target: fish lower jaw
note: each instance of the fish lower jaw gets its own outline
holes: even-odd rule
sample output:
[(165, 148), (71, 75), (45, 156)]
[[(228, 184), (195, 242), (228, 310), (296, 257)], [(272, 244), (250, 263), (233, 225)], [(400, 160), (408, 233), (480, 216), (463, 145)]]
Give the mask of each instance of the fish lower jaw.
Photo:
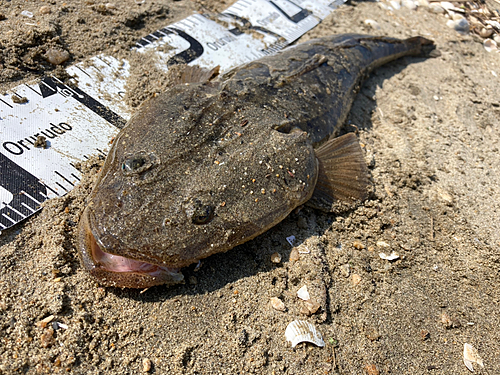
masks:
[(127, 288), (145, 288), (157, 285), (168, 284), (174, 284), (182, 282), (184, 277), (179, 268), (173, 268), (128, 258), (103, 251), (96, 241), (90, 230), (86, 230), (84, 243), (81, 249), (82, 258), (84, 266), (97, 280), (100, 285)]

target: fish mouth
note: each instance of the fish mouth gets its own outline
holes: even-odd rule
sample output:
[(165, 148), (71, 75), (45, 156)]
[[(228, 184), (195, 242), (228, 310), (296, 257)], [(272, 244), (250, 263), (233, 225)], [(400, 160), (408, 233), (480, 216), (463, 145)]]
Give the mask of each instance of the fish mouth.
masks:
[(79, 226), (78, 245), (81, 260), (84, 267), (101, 285), (128, 288), (145, 288), (157, 285), (168, 284), (175, 284), (181, 282), (184, 278), (183, 274), (179, 272), (180, 269), (129, 258), (111, 253), (103, 250), (103, 247), (99, 245), (97, 240), (91, 229), (89, 208), (87, 207), (82, 215)]

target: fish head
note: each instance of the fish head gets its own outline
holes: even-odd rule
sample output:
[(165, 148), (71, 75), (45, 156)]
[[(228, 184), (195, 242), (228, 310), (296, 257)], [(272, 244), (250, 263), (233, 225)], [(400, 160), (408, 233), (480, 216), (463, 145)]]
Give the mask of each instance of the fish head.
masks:
[(172, 106), (171, 99), (161, 98), (144, 106), (116, 137), (90, 197), (79, 226), (79, 250), (84, 265), (102, 284), (124, 287), (147, 287), (153, 285), (178, 282), (183, 279), (179, 269), (215, 253), (224, 252), (261, 234), (282, 220), (295, 208), (309, 199), (313, 192), (317, 176), (317, 161), (306, 133), (301, 131), (285, 134), (253, 122), (234, 130), (230, 116), (218, 124), (181, 116), (165, 109)]

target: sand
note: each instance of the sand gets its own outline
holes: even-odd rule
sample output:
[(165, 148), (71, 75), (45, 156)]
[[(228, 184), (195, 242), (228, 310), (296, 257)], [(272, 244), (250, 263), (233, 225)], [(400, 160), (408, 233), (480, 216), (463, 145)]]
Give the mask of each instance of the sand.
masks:
[[(186, 284), (170, 287), (160, 286), (143, 291), (100, 287), (80, 266), (75, 243), (76, 225), (102, 160), (96, 159), (82, 166), (86, 179), (67, 196), (48, 202), (40, 213), (0, 236), (0, 374), (135, 374), (147, 371), (153, 374), (468, 374), (462, 359), (464, 342), (477, 348), (486, 368), (476, 373), (500, 374), (500, 305), (500, 180), (499, 142), (500, 138), (500, 61), (498, 54), (485, 52), (480, 37), (460, 34), (446, 26), (447, 18), (426, 9), (386, 11), (373, 2), (351, 3), (340, 8), (301, 40), (337, 33), (355, 32), (402, 37), (421, 35), (435, 39), (442, 56), (432, 59), (406, 58), (377, 70), (363, 86), (351, 112), (345, 131), (358, 130), (376, 187), (374, 197), (355, 210), (336, 217), (305, 207), (295, 212), (276, 227), (246, 244), (203, 261), (200, 269), (185, 268)], [(102, 52), (127, 58), (136, 39), (189, 15), (193, 11), (224, 10), (230, 1), (146, 1), (141, 5), (132, 0), (117, 1), (114, 8), (91, 0), (0, 1), (0, 12), (7, 19), (0, 21), (0, 91), (51, 73), (65, 79), (63, 67)], [(292, 350), (284, 335), (287, 324), (295, 319), (309, 320), (322, 334), (327, 346), (322, 348), (302, 343)], [(137, 89), (137, 98), (162, 86), (162, 78), (146, 70)], [(68, 50), (71, 60), (55, 68), (42, 57), (51, 46)], [(304, 315), (305, 303), (296, 297), (296, 291), (306, 284), (312, 299), (322, 306), (314, 315)], [(269, 298), (278, 296), (286, 306), (285, 312), (272, 309)], [(379, 253), (398, 253), (399, 259), (390, 261), (379, 258)], [(371, 29), (363, 23), (367, 19), (377, 20), (380, 29)], [(278, 264), (271, 262), (271, 254), (278, 252), (283, 260)], [(36, 14), (31, 20), (19, 14), (25, 9)], [(291, 247), (286, 238), (296, 236), (295, 247)], [(51, 13), (39, 13), (43, 6)], [(41, 321), (53, 315), (51, 322)]]

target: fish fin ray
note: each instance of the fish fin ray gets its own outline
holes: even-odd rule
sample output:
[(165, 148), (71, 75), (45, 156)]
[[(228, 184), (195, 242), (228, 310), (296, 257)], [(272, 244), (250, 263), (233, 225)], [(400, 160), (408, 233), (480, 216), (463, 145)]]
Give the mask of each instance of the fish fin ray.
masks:
[(339, 212), (351, 209), (359, 203), (368, 198), (372, 185), (368, 169), (360, 146), (357, 137), (352, 133), (347, 134), (330, 140), (315, 150), (319, 166), (318, 179), (313, 195), (308, 204), (316, 208), (329, 212)]

